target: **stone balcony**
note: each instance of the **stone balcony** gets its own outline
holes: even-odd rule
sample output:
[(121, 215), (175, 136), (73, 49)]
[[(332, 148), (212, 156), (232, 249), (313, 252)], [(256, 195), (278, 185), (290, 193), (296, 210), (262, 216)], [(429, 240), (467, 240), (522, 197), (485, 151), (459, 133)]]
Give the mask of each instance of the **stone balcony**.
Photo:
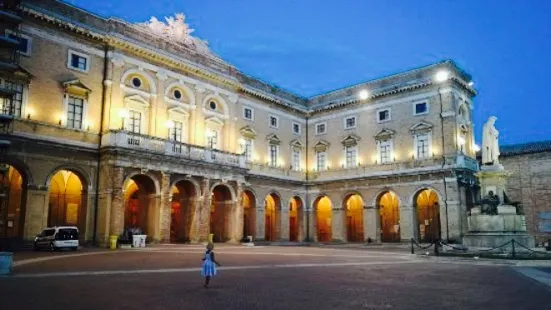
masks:
[(137, 151), (146, 152), (163, 155), (176, 157), (191, 160), (242, 168), (247, 168), (244, 155), (216, 150), (188, 144), (150, 136), (128, 132), (121, 130), (113, 130), (102, 136), (101, 143), (102, 148), (110, 147), (115, 148), (122, 148)]
[(248, 163), (249, 173), (253, 175), (265, 176), (266, 177), (281, 178), (290, 180), (301, 181), (306, 181), (306, 172), (303, 170), (298, 171), (288, 168), (273, 166), (266, 164), (252, 163)]

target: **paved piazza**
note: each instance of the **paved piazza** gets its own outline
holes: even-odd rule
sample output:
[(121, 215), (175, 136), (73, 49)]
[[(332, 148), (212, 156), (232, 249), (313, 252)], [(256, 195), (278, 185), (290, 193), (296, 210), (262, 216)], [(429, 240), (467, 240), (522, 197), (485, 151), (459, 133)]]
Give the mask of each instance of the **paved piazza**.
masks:
[(409, 255), (406, 249), (377, 249), (298, 247), (242, 247), (222, 245), (216, 247), (215, 252), (222, 266), (208, 289), (203, 288), (199, 270), (203, 250), (203, 246), (167, 245), (139, 250), (124, 250), (112, 251), (93, 249), (84, 249), (78, 252), (41, 252), (15, 253), (14, 276), (0, 278), (0, 309), (317, 309), (544, 309), (551, 301), (549, 282), (544, 279), (534, 280), (538, 274), (545, 279), (551, 269), (542, 265), (537, 268), (517, 266), (508, 262), (469, 261)]

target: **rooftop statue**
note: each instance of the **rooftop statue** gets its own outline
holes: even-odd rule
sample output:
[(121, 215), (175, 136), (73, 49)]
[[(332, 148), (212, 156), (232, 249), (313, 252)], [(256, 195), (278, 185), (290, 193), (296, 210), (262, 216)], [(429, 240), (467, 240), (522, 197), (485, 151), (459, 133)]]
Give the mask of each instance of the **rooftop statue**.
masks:
[(499, 145), (498, 141), (499, 131), (495, 128), (494, 124), (497, 119), (495, 116), (491, 116), (485, 124), (484, 123), (483, 130), (482, 153), (482, 164), (499, 165), (499, 161), (498, 158), (500, 154), (499, 149)]

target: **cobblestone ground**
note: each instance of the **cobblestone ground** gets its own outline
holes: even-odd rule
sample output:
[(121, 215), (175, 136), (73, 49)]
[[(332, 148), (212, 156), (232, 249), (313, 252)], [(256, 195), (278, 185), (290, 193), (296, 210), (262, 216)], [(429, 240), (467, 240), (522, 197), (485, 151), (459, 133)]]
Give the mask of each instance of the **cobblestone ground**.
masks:
[(241, 247), (221, 246), (214, 249), (222, 266), (209, 289), (203, 288), (199, 270), (203, 248), (195, 246), (163, 246), (139, 251), (133, 250), (122, 251), (88, 250), (76, 252), (19, 254), (16, 259), (13, 276), (0, 278), (0, 309), (287, 309), (542, 309), (546, 309), (551, 302), (550, 287), (518, 272), (512, 266), (419, 258), (402, 251), (390, 251), (310, 248), (306, 247)]

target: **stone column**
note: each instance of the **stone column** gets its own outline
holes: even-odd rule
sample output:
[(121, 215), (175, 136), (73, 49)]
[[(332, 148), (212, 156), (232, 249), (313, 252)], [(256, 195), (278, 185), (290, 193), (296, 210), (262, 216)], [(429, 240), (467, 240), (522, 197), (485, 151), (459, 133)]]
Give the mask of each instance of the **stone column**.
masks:
[(317, 225), (317, 216), (315, 210), (311, 208), (309, 208), (306, 215), (309, 219), (309, 223), (306, 225), (309, 225), (309, 232), (310, 236), (309, 237), (312, 242), (318, 242)]
[(264, 202), (259, 202), (257, 199), (256, 206), (256, 233), (255, 240), (261, 241), (265, 240), (265, 207)]
[(455, 200), (447, 200), (447, 215), (446, 212), (446, 208), (445, 204), (440, 206), (441, 238), (445, 240), (461, 241), (461, 207), (459, 201)]
[(412, 206), (408, 205), (403, 205), (399, 207), (400, 213), (400, 228), (401, 240), (404, 242), (408, 242), (413, 238), (418, 241), (418, 229), (419, 229), (416, 217), (416, 213)]
[(243, 237), (244, 219), (244, 210), (242, 202), (242, 196), (243, 192), (242, 185), (237, 181), (236, 190), (236, 198), (234, 204), (233, 202), (233, 207), (234, 211), (232, 212), (233, 216), (232, 235), (231, 242), (239, 243)]
[(202, 203), (200, 207), (198, 207), (199, 214), (198, 218), (199, 220), (198, 227), (199, 225), (198, 234), (199, 241), (208, 241), (208, 235), (210, 232), (210, 216), (211, 200), (210, 183), (210, 179), (204, 178), (201, 183), (201, 187)]
[(280, 241), (287, 242), (289, 241), (290, 237), (290, 227), (289, 210), (289, 206), (287, 205), (288, 206), (283, 206), (281, 207), (280, 218)]
[(106, 115), (105, 120), (105, 130), (114, 129), (120, 129), (122, 125), (122, 121), (119, 112), (124, 106), (124, 95), (121, 88), (121, 80), (124, 68), (124, 60), (120, 58), (115, 57), (111, 59), (112, 65), (108, 66), (109, 79), (104, 82), (107, 87), (108, 85), (107, 92), (105, 111)]
[(104, 240), (107, 242), (109, 234), (114, 235), (118, 235), (122, 233), (124, 228), (124, 216), (125, 210), (123, 186), (124, 180), (124, 168), (115, 167), (112, 172), (113, 179), (112, 183), (112, 191), (110, 211), (110, 223), (109, 230), (105, 236), (107, 240)]
[(92, 240), (94, 224), (94, 211), (95, 207), (96, 193), (91, 186), (87, 192), (82, 194), (86, 194), (86, 209), (83, 222), (84, 222), (85, 233), (81, 237), (86, 243)]
[(41, 232), (47, 225), (49, 206), (49, 192), (47, 186), (32, 185), (28, 185), (27, 190), (25, 219), (24, 238), (26, 240), (33, 240), (35, 236)]
[(363, 226), (364, 224), (364, 240), (366, 240), (370, 237), (373, 242), (381, 242), (381, 232), (380, 234), (381, 226), (379, 212), (379, 208), (375, 206), (365, 206), (363, 209), (364, 221)]
[(171, 210), (170, 187), (170, 174), (161, 171), (161, 183), (160, 206), (160, 233), (159, 238), (160, 242), (166, 243), (170, 243), (170, 232), (171, 222)]
[(199, 138), (199, 134), (204, 133), (204, 126), (205, 128), (204, 120), (204, 116), (202, 110), (202, 104), (205, 97), (206, 90), (203, 84), (200, 83), (195, 86), (196, 91), (195, 98), (195, 110), (191, 113), (190, 118), (190, 124), (189, 128), (190, 136), (190, 144), (199, 145), (204, 145), (205, 136)]
[(332, 221), (331, 219), (332, 241), (335, 242), (346, 242), (347, 238), (346, 237), (346, 209), (342, 208), (336, 208), (332, 209)]
[(186, 216), (185, 221), (189, 221), (189, 225), (184, 226), (189, 228), (189, 238), (191, 243), (198, 243), (200, 240), (200, 220), (203, 201), (203, 196), (197, 197), (189, 200), (189, 213), (186, 212)]

